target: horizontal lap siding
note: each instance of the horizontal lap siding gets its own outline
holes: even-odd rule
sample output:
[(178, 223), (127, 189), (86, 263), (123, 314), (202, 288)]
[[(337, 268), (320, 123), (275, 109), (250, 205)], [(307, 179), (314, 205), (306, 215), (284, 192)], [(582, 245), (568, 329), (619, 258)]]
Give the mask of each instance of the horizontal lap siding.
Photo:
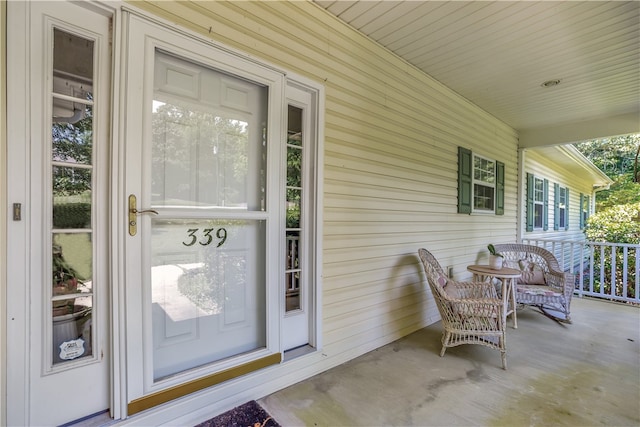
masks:
[[(528, 238), (572, 240), (576, 240), (580, 241), (585, 239), (584, 231), (580, 229), (580, 193), (590, 196), (593, 189), (593, 182), (587, 179), (583, 176), (567, 173), (565, 168), (555, 164), (553, 159), (535, 152), (532, 148), (526, 152), (525, 159), (525, 172), (531, 173), (540, 178), (549, 180), (549, 214), (548, 221), (549, 227), (548, 231), (538, 230), (523, 233), (523, 238)], [(554, 230), (554, 208), (555, 204), (554, 193), (554, 182), (569, 189), (569, 230)], [(523, 215), (526, 215), (526, 210), (523, 210)]]
[[(322, 83), (326, 90), (325, 115), (323, 220), (323, 352), (330, 357), (342, 354), (357, 355), (398, 338), (436, 320), (438, 316), (430, 292), (426, 290), (416, 253), (419, 247), (426, 247), (437, 255), (444, 266), (452, 265), (457, 277), (468, 277), (465, 267), (485, 254), (487, 242), (513, 242), (516, 236), (517, 135), (513, 130), (429, 77), (332, 17), (322, 9), (309, 2), (161, 2), (136, 5), (250, 56)], [(506, 170), (505, 215), (457, 215), (457, 146), (469, 148), (478, 154), (504, 162)]]

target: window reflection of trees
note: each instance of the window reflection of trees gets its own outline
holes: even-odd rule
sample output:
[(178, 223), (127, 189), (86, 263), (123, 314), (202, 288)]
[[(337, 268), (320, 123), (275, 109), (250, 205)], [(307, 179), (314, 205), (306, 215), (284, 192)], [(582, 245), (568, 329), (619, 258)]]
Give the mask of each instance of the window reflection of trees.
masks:
[[(226, 117), (206, 111), (196, 111), (174, 102), (170, 104), (154, 101), (153, 123), (152, 178), (153, 200), (159, 204), (208, 205), (222, 207), (247, 207), (246, 193), (249, 161), (248, 157), (249, 123), (244, 120)], [(179, 182), (167, 182), (167, 180), (176, 180)]]

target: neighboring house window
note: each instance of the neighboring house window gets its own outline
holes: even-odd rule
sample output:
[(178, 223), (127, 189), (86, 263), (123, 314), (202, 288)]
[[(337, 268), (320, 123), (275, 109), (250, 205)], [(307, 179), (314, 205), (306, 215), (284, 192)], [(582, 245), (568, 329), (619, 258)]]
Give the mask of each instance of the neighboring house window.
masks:
[(569, 191), (567, 187), (561, 187), (558, 183), (554, 183), (554, 230), (567, 230), (569, 226)]
[(548, 194), (548, 180), (540, 178), (528, 173), (527, 176), (527, 190), (526, 231), (541, 230), (548, 230), (548, 203), (549, 199)]
[(458, 213), (487, 212), (504, 215), (504, 163), (476, 155), (472, 151), (458, 146)]
[(586, 225), (587, 220), (589, 216), (589, 196), (581, 193), (580, 196), (580, 229), (584, 229)]

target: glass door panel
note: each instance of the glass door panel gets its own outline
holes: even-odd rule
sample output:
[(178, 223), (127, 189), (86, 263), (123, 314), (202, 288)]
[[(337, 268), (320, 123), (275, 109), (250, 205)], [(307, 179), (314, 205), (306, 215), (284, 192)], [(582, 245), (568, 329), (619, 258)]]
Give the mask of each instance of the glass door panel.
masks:
[[(52, 328), (51, 345), (54, 365), (93, 355), (93, 329), (92, 308), (94, 304), (92, 209), (94, 205), (93, 177), (93, 70), (94, 42), (59, 29), (53, 28), (53, 53), (52, 132), (50, 161), (52, 182), (51, 193), (52, 202), (51, 219), (51, 262), (52, 266), (51, 315)], [(78, 59), (72, 60), (69, 55), (77, 55)]]
[(266, 220), (265, 205), (267, 88), (156, 50), (151, 124), (150, 193), (145, 198), (159, 215), (150, 221), (150, 295), (153, 343), (153, 378), (155, 382), (187, 370), (266, 347)]
[(301, 258), (303, 254), (301, 242), (302, 188), (303, 161), (302, 130), (303, 110), (289, 104), (288, 109), (288, 134), (286, 146), (287, 162), (286, 197), (286, 233), (285, 298), (285, 311), (289, 312), (302, 309), (303, 287)]
[(154, 367), (154, 379), (159, 380), (169, 375), (239, 354), (266, 347), (266, 321), (264, 275), (265, 223), (258, 220), (192, 220), (178, 219), (174, 220), (154, 219), (152, 223), (152, 264), (151, 268), (153, 327)]

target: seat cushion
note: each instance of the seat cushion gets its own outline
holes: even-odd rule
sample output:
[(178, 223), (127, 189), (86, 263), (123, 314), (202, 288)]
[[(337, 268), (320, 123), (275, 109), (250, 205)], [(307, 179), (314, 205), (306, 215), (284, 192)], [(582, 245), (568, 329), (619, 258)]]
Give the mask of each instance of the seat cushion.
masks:
[(563, 294), (552, 288), (547, 286), (542, 285), (524, 284), (516, 284), (517, 293), (534, 296), (542, 296), (557, 297), (561, 297)]

